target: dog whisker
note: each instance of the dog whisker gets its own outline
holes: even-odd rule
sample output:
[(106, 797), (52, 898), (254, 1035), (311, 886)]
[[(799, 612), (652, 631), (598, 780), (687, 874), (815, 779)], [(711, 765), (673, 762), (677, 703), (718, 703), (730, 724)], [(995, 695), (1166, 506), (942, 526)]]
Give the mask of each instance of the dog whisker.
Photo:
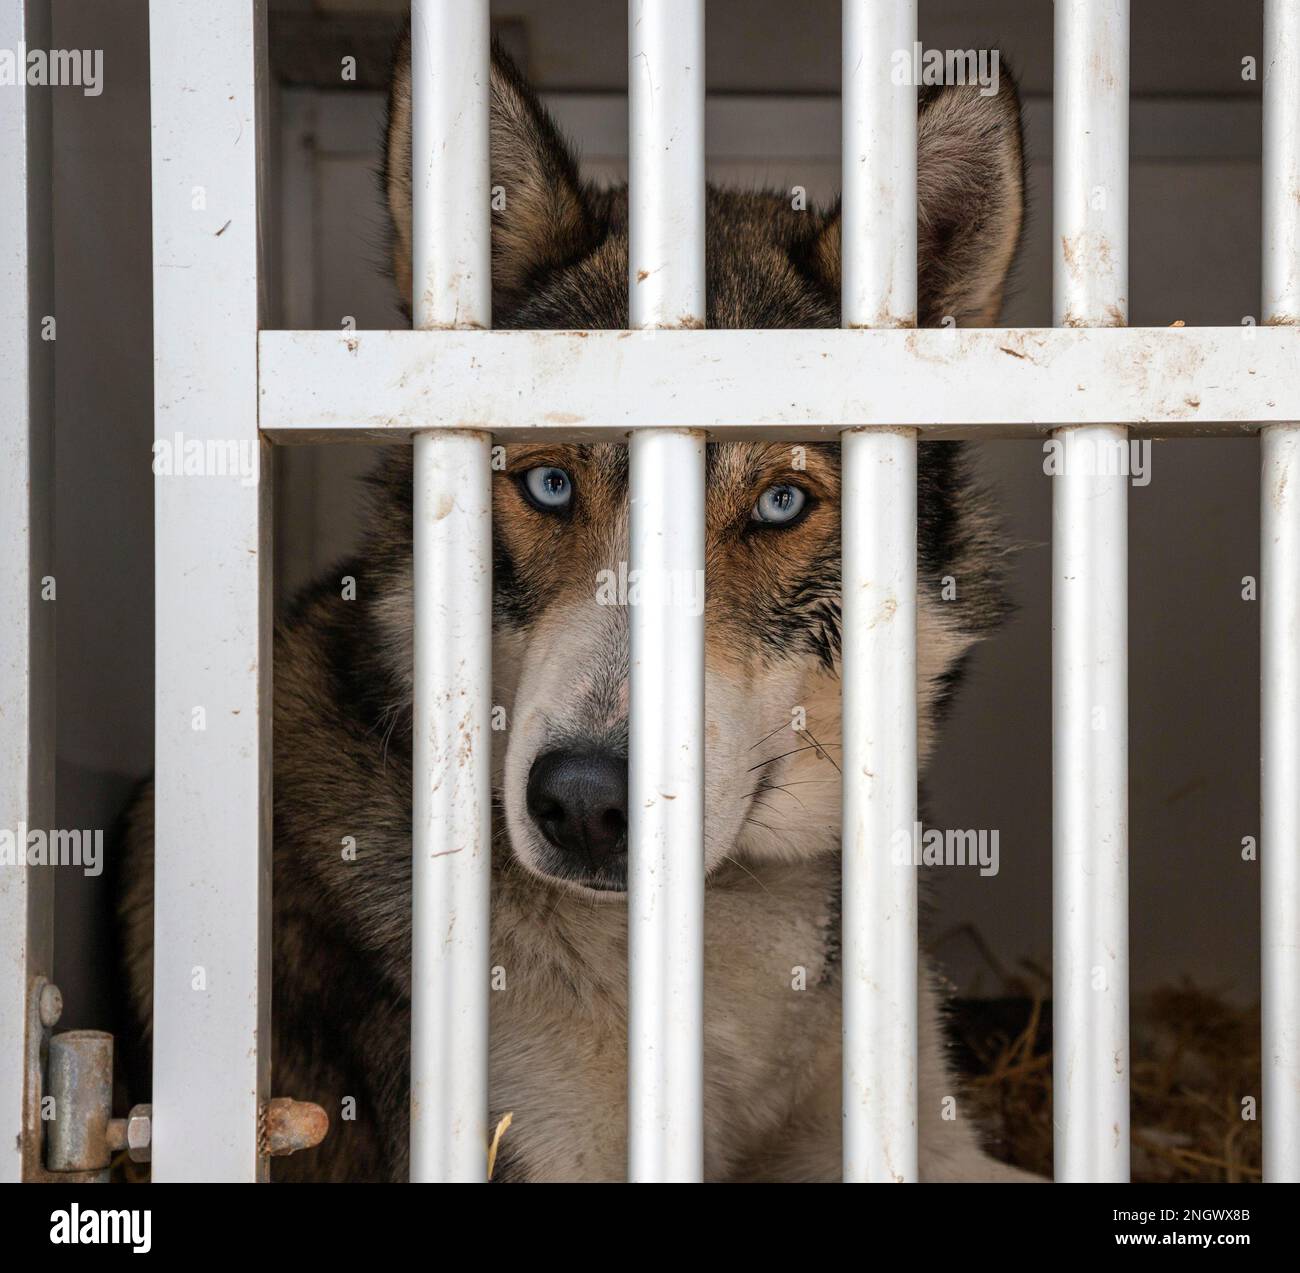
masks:
[(729, 855), (723, 855), (725, 861), (729, 862), (736, 866), (747, 874), (767, 893), (771, 896), (771, 891), (757, 875), (741, 861)]
[[(787, 795), (802, 807), (802, 803), (793, 793), (786, 791), (784, 786), (761, 786), (746, 794), (740, 799), (752, 799), (755, 803), (759, 803), (759, 798), (768, 792), (780, 791)], [(762, 807), (771, 808), (771, 806), (764, 803)]]
[(791, 726), (790, 721), (785, 721), (775, 729), (753, 744), (749, 750), (753, 750), (772, 737), (783, 729)]
[(799, 753), (810, 750), (818, 752), (827, 760), (834, 765), (836, 763), (826, 754), (826, 747), (815, 743), (806, 745), (767, 759), (751, 767), (747, 772), (752, 772), (765, 766)]
[(839, 744), (831, 744), (823, 746), (805, 725), (804, 733), (810, 738), (826, 760), (840, 773), (839, 767), (836, 763), (826, 752), (826, 746), (839, 746)]

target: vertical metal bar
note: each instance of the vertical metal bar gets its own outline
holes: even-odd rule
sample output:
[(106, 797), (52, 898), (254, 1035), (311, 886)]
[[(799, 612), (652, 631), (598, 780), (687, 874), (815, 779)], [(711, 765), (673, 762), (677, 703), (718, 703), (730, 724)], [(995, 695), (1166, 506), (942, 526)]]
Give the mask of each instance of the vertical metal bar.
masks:
[[(491, 844), (491, 435), (477, 431), (433, 431), (417, 435), (414, 444), (414, 672), (411, 1088), (410, 1101), (410, 1180), (422, 1182), (481, 1182), (487, 1179), (489, 935)], [(490, 103), (490, 46), (488, 0), (416, 0), (412, 7), (413, 195), (413, 311), (418, 329), (491, 326), (489, 107)]]
[(915, 84), (894, 84), (893, 69), (897, 53), (905, 51), (910, 67), (917, 30), (916, 0), (845, 0), (842, 9), (842, 327), (910, 327), (916, 324), (916, 140), (917, 112)]
[[(916, 695), (916, 430), (848, 430), (841, 435), (843, 779), (843, 1176), (849, 1182), (917, 1181), (917, 873), (910, 853), (917, 806)], [(907, 327), (916, 322), (916, 88), (891, 76), (894, 54), (912, 50), (917, 32), (916, 0), (844, 0), (841, 86), (843, 95), (842, 324), (846, 327)]]
[[(42, 338), (43, 317), (52, 312), (49, 176), (49, 91), (20, 83), (0, 93), (0, 169), (8, 175), (0, 196), (0, 417), (4, 459), (0, 469), (0, 583), (5, 589), (0, 624), (0, 825), (14, 836), (16, 850), (25, 846), (25, 829), (53, 826), (53, 601), (42, 599), (42, 578), (53, 575), (51, 516), (53, 397), (53, 344)], [(35, 978), (52, 975), (52, 868), (17, 861), (0, 865), (0, 1182), (19, 1181), (39, 1163), (39, 1120), (35, 1107), (38, 1093), (26, 1089), (26, 1033), (39, 1025), (27, 1018)], [(0, 49), (48, 48), (48, 6), (38, 0), (0, 0)]]
[(629, 0), (629, 213), (630, 319), (632, 328), (703, 326), (705, 319), (704, 0)]
[[(706, 435), (691, 430), (642, 430), (630, 436), (631, 569), (640, 581), (640, 601), (630, 612), (629, 841), (629, 1179), (635, 1182), (700, 1181), (703, 1176), (704, 615), (687, 600), (703, 596)], [(704, 139), (704, 0), (629, 0), (630, 320), (634, 328), (703, 326), (706, 317)]]
[[(1103, 425), (1057, 431), (1065, 463), (1053, 482), (1053, 738), (1054, 1080), (1055, 1174), (1058, 1181), (1126, 1181), (1129, 1172), (1127, 622), (1127, 469), (1100, 462), (1128, 445), (1126, 428)], [(1054, 270), (1055, 322), (1065, 326), (1124, 325), (1127, 320), (1128, 84), (1129, 0), (1057, 0), (1055, 14)]]
[(1296, 208), (1295, 193), (1300, 186), (1300, 37), (1300, 0), (1266, 0), (1264, 15), (1263, 120), (1262, 258), (1263, 316), (1264, 322), (1294, 324), (1300, 321), (1300, 213)]
[[(1300, 423), (1265, 427), (1261, 436), (1261, 951), (1263, 1176), (1266, 1182), (1300, 1182)], [(1265, 10), (1263, 129), (1263, 318), (1266, 323), (1300, 324), (1300, 213), (1294, 199), (1300, 184), (1300, 4), (1295, 0), (1268, 0)]]
[(412, 94), (413, 310), (417, 329), (486, 328), (491, 324), (490, 124), (490, 24), (488, 0), (412, 0)]
[(843, 880), (844, 1018), (843, 1022), (844, 1180), (855, 1182), (914, 1182), (917, 1178), (917, 922), (916, 869), (911, 853), (916, 812), (916, 440), (914, 430), (857, 430), (842, 434), (843, 638)]
[(698, 596), (704, 570), (704, 509), (705, 439), (695, 431), (636, 431), (630, 438), (631, 508), (631, 568), (643, 594), (631, 612), (629, 803), (631, 830), (629, 888), (629, 1178), (635, 1182), (693, 1182), (703, 1173), (703, 817), (704, 673), (703, 612), (693, 613), (689, 598)]
[[(264, 296), (259, 199), (266, 122), (265, 4), (260, 0), (215, 7), (205, 0), (152, 0), (150, 8), (153, 165), (155, 412), (158, 446), (174, 452), (176, 474), (155, 477), (156, 695), (153, 1170), (154, 1180), (250, 1180), (266, 1178), (257, 1138), (258, 1109), (267, 1096), (270, 1060), (269, 962), (271, 669), (270, 450), (260, 445), (257, 428), (257, 341)], [(215, 462), (203, 475), (183, 475), (182, 454), (195, 449)], [(245, 472), (224, 476), (233, 451)]]
[(1262, 1117), (1264, 1181), (1300, 1183), (1300, 639), (1300, 426), (1269, 426), (1262, 431), (1261, 502), (1261, 899)]

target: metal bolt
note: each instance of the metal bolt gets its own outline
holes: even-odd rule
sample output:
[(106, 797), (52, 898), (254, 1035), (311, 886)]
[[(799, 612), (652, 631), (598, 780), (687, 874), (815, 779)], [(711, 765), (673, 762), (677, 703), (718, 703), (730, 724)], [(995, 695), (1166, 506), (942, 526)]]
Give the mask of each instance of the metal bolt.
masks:
[(53, 1028), (58, 1022), (62, 1014), (63, 1004), (61, 992), (58, 986), (47, 981), (41, 988), (39, 1003), (39, 1016), (41, 1024), (46, 1028)]
[(264, 1156), (284, 1156), (303, 1149), (311, 1148), (320, 1143), (328, 1131), (329, 1119), (324, 1109), (314, 1103), (297, 1101), (290, 1098), (274, 1098), (263, 1108), (260, 1120), (260, 1149)]
[(134, 1162), (140, 1163), (150, 1161), (151, 1155), (152, 1126), (152, 1116), (151, 1105), (143, 1104), (132, 1107), (127, 1120), (126, 1139), (129, 1159)]

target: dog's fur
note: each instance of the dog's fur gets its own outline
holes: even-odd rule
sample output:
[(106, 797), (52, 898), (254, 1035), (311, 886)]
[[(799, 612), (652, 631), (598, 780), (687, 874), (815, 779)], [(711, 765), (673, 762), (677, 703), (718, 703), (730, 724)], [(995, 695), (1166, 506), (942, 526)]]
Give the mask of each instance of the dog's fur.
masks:
[[(806, 469), (793, 472), (790, 446), (727, 442), (708, 447), (705, 1169), (708, 1179), (836, 1180), (840, 1171), (839, 773), (839, 459), (835, 445), (808, 446)], [(323, 1104), (333, 1125), (321, 1148), (276, 1163), (281, 1178), (402, 1179), (407, 1172), (411, 812), (411, 455), (398, 451), (375, 473), (369, 532), (359, 556), (305, 594), (276, 635), (274, 738), (274, 1092)], [(492, 994), (491, 1116), (513, 1113), (496, 1176), (526, 1181), (621, 1179), (626, 1163), (626, 911), (623, 896), (562, 879), (523, 799), (532, 760), (559, 741), (625, 753), (627, 724), (627, 610), (595, 603), (596, 573), (628, 558), (626, 449), (541, 441), (512, 447), (495, 482), (495, 701), (508, 707), (509, 729), (496, 737), (492, 958), (506, 982)], [(506, 328), (626, 328), (628, 317), (627, 191), (590, 189), (532, 93), (499, 52), (492, 74), (493, 183), (506, 189), (505, 209), (493, 212), (494, 324)], [(1023, 188), (1018, 98), (1008, 76), (989, 99), (972, 87), (922, 91), (919, 118), (919, 322), (987, 323), (995, 317), (1021, 228)], [(918, 712), (923, 759), (970, 647), (1006, 614), (1001, 542), (955, 444), (920, 447)], [(838, 325), (839, 212), (794, 211), (784, 196), (709, 190), (707, 210), (708, 327), (832, 328)], [(920, 1166), (925, 1180), (1009, 1179), (1017, 1174), (984, 1156), (947, 1061), (934, 975), (926, 968), (920, 985)], [(121, 924), (134, 1011), (147, 1034), (152, 978), (152, 793), (147, 791), (129, 816)], [(410, 57), (404, 41), (393, 78), (385, 169), (396, 281), (404, 297), (411, 288)], [(566, 469), (577, 493), (566, 515), (541, 513), (523, 499), (518, 477), (541, 463)], [(754, 526), (748, 515), (761, 491), (778, 482), (797, 482), (811, 497), (803, 520), (782, 529)], [(942, 576), (958, 580), (957, 600), (939, 600)], [(357, 578), (356, 600), (342, 599), (340, 576)], [(356, 837), (357, 861), (343, 860), (342, 837)], [(956, 1121), (941, 1117), (946, 1096), (958, 1096)], [(792, 732), (793, 708), (805, 709), (807, 732)], [(340, 1119), (343, 1098), (355, 1098), (356, 1119)]]

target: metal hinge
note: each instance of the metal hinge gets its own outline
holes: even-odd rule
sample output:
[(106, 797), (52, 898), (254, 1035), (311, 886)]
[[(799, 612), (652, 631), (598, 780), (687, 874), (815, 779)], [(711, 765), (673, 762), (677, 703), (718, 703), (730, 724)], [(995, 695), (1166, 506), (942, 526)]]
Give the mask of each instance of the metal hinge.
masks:
[[(106, 1182), (113, 1156), (123, 1150), (137, 1164), (151, 1160), (152, 1112), (150, 1104), (134, 1105), (125, 1119), (112, 1117), (114, 1039), (110, 1033), (90, 1029), (52, 1033), (62, 1013), (62, 996), (57, 986), (40, 976), (33, 981), (28, 1019), (26, 1123), (24, 1179)], [(263, 1156), (281, 1156), (318, 1145), (328, 1130), (328, 1116), (319, 1105), (278, 1097), (262, 1106), (258, 1122), (258, 1147)]]

